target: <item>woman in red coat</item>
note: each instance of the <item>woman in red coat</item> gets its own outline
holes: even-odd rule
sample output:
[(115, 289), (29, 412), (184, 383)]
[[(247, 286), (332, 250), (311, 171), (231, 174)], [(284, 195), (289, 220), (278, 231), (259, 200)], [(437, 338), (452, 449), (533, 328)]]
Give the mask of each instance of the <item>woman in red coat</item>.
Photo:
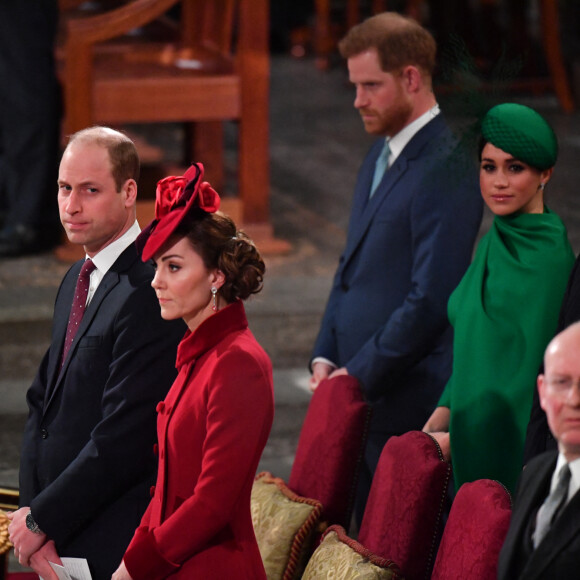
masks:
[(178, 376), (165, 400), (158, 405), (158, 441), (159, 471), (151, 502), (113, 579), (118, 580), (230, 578), (254, 580), (266, 578), (251, 522), (250, 497), (252, 482), (273, 421), (273, 380), (270, 360), (249, 330), (242, 301), (260, 290), (265, 266), (256, 248), (225, 215), (218, 213), (219, 197), (207, 183), (202, 183), (203, 167), (196, 164), (183, 177), (163, 179), (157, 186), (156, 219), (142, 234), (143, 260), (154, 259), (156, 272), (152, 285), (156, 291), (164, 320), (183, 318), (189, 329), (179, 346), (177, 356)]

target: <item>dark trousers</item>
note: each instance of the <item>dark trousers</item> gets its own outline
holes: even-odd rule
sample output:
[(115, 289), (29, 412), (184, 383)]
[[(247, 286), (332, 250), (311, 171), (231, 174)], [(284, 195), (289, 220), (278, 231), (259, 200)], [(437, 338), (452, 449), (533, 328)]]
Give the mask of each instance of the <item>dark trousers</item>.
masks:
[(6, 226), (21, 224), (37, 229), (48, 228), (58, 228), (57, 193), (61, 107), (60, 90), (55, 71), (54, 50), (58, 13), (57, 0), (1, 0), (0, 5), (0, 205)]

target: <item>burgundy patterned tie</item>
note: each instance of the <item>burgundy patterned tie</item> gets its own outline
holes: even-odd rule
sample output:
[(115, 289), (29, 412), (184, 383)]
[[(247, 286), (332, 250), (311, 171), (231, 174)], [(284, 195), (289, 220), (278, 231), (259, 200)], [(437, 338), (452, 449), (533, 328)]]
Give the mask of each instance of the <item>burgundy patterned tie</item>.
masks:
[(68, 322), (61, 362), (61, 367), (64, 362), (72, 344), (85, 310), (90, 282), (90, 274), (96, 268), (91, 259), (87, 259), (84, 263), (82, 267), (78, 278), (72, 305)]

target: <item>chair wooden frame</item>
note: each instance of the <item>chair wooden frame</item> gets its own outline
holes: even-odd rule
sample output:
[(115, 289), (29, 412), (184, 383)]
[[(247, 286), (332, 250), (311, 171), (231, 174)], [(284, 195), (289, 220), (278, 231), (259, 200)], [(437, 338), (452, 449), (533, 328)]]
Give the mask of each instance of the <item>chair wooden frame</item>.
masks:
[(541, 16), (542, 36), (546, 60), (549, 68), (553, 86), (561, 107), (564, 112), (569, 113), (573, 112), (575, 108), (574, 100), (572, 94), (568, 77), (563, 62), (562, 52), (560, 46), (558, 2), (551, 0), (541, 0), (540, 5)]
[[(268, 27), (268, 0), (237, 1), (234, 9), (227, 13), (237, 14), (235, 54), (226, 56), (229, 40), (220, 47), (212, 47), (215, 57), (212, 65), (220, 60), (218, 70), (204, 69), (201, 74), (168, 66), (164, 79), (106, 74), (98, 69), (99, 50), (104, 51), (103, 44), (124, 35), (157, 19), (180, 0), (131, 0), (119, 7), (101, 14), (85, 17), (73, 17), (65, 21), (65, 42), (61, 52), (64, 65), (62, 76), (65, 107), (65, 132), (70, 133), (95, 123), (115, 124), (124, 123), (174, 122), (199, 123), (209, 129), (201, 133), (208, 138), (218, 140), (221, 134), (215, 130), (225, 120), (239, 121), (238, 196), (241, 202), (244, 224), (269, 224), (269, 125), (268, 120), (269, 78)], [(205, 0), (182, 0), (183, 49), (196, 38), (195, 55), (207, 56), (212, 51), (196, 42), (201, 33), (196, 12), (213, 4)], [(75, 0), (60, 0), (73, 6)], [(234, 0), (225, 1), (234, 8)]]
[[(539, 4), (542, 40), (545, 57), (549, 70), (553, 88), (562, 110), (567, 113), (574, 112), (575, 105), (567, 73), (565, 68), (560, 44), (558, 2), (554, 0), (540, 0)], [(317, 66), (322, 69), (328, 68), (330, 55), (333, 51), (335, 42), (332, 36), (331, 27), (331, 0), (315, 0), (315, 9), (316, 15), (314, 37), (314, 44)], [(360, 18), (359, 0), (347, 0), (345, 17), (347, 30), (359, 22)], [(405, 13), (409, 16), (421, 21), (422, 5), (426, 0), (407, 0), (405, 4)], [(371, 5), (372, 15), (389, 9), (387, 0), (372, 0)]]

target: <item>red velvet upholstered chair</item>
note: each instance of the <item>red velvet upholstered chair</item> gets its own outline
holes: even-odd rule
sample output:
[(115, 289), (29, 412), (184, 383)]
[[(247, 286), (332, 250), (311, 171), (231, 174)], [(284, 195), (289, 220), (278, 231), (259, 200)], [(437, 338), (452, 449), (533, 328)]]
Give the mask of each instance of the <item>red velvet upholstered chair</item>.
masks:
[(406, 580), (421, 580), (429, 578), (436, 554), (437, 545), (442, 529), (442, 516), (451, 470), (450, 464), (444, 460), (438, 443), (428, 434), (418, 431), (413, 431), (400, 436), (390, 438), (383, 449), (374, 477), (358, 537), (359, 542), (378, 556), (391, 559), (399, 566)]
[(252, 519), (259, 547), (269, 580), (296, 580), (300, 577), (317, 541), (327, 524), (343, 524), (346, 528), (350, 520), (359, 467), (364, 449), (371, 408), (365, 403), (357, 380), (348, 376), (341, 376), (321, 382), (313, 395), (301, 430), (296, 454), (288, 484), (268, 473), (262, 473), (257, 476), (252, 491)]
[(484, 578), (496, 578), (499, 553), (508, 530), (512, 510), (511, 496), (505, 487), (497, 481), (483, 479), (463, 484), (454, 499), (438, 552), (431, 580), (478, 580)]
[(354, 501), (355, 490), (361, 461), (366, 441), (367, 429), (370, 416), (370, 408), (364, 400), (357, 378), (349, 376), (339, 376), (321, 382), (313, 395), (301, 430), (297, 449), (288, 484), (295, 493), (318, 500), (322, 503), (323, 509), (322, 519), (330, 524), (338, 524), (348, 529)]

